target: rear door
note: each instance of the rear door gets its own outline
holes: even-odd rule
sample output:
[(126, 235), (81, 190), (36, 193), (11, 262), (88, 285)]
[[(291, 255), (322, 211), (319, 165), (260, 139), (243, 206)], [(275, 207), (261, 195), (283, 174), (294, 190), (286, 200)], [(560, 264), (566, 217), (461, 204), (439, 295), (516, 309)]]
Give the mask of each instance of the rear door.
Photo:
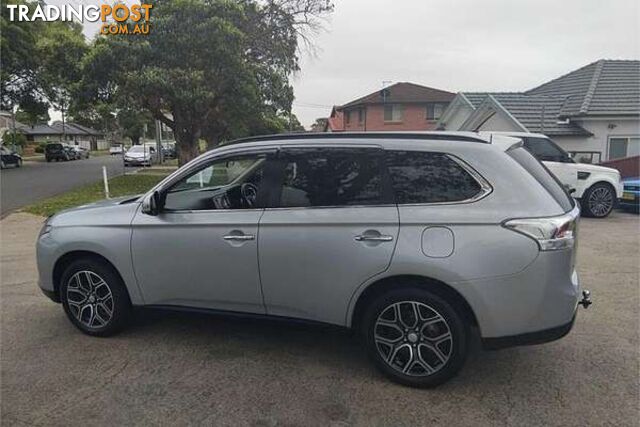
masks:
[(385, 177), (382, 149), (374, 147), (339, 147), (323, 146), (286, 148), (280, 152), (279, 159), (281, 174), (274, 204), (266, 209), (260, 221), (258, 247), (261, 280), (267, 313), (344, 325), (349, 300), (358, 286), (371, 277), (384, 271), (390, 264), (398, 233), (398, 213)]

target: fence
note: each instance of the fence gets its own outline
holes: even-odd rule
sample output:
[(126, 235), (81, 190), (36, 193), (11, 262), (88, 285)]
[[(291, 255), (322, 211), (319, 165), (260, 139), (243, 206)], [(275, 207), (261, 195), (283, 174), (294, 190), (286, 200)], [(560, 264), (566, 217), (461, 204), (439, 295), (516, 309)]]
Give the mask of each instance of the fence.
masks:
[(600, 163), (600, 165), (613, 168), (618, 170), (623, 178), (636, 177), (640, 177), (640, 156), (634, 156), (621, 159), (612, 160)]

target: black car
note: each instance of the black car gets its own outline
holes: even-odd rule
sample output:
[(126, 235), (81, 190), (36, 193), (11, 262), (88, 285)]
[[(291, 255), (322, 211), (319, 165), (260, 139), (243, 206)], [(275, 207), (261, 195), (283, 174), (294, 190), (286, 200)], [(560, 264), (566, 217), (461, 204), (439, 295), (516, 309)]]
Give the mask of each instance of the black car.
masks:
[(16, 153), (3, 146), (0, 149), (0, 168), (3, 169), (9, 166), (20, 167), (22, 166), (22, 157)]
[(51, 162), (52, 160), (61, 161), (67, 161), (75, 157), (75, 155), (72, 155), (66, 147), (61, 143), (48, 143), (45, 148), (45, 157), (47, 162)]

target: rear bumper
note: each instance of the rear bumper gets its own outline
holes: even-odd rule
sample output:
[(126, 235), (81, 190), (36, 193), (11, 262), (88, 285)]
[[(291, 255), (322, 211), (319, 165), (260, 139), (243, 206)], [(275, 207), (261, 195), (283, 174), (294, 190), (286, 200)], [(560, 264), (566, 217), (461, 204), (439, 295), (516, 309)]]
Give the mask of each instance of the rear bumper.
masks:
[(576, 315), (575, 312), (570, 322), (559, 326), (543, 330), (516, 335), (502, 337), (484, 338), (482, 340), (482, 347), (486, 350), (497, 350), (510, 347), (541, 344), (557, 340), (567, 335), (571, 330), (575, 322)]

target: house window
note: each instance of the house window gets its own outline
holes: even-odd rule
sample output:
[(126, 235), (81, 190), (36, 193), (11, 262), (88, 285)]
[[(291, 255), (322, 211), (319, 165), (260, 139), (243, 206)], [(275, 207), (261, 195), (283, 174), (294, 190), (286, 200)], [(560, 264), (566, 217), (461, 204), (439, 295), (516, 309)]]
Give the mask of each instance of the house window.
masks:
[(344, 115), (345, 119), (345, 123), (348, 124), (350, 123), (351, 119), (351, 111), (345, 111)]
[(364, 123), (364, 119), (365, 111), (364, 109), (359, 109), (358, 112), (358, 122), (359, 124), (363, 124)]
[(426, 109), (426, 119), (429, 120), (439, 120), (443, 113), (445, 109), (445, 104), (439, 103), (430, 103), (432, 104), (427, 104)]
[(628, 157), (640, 155), (640, 137), (611, 137), (609, 140), (608, 155), (608, 159), (611, 160)]
[(402, 105), (394, 104), (389, 104), (384, 106), (384, 122), (401, 122), (403, 118), (403, 109)]

